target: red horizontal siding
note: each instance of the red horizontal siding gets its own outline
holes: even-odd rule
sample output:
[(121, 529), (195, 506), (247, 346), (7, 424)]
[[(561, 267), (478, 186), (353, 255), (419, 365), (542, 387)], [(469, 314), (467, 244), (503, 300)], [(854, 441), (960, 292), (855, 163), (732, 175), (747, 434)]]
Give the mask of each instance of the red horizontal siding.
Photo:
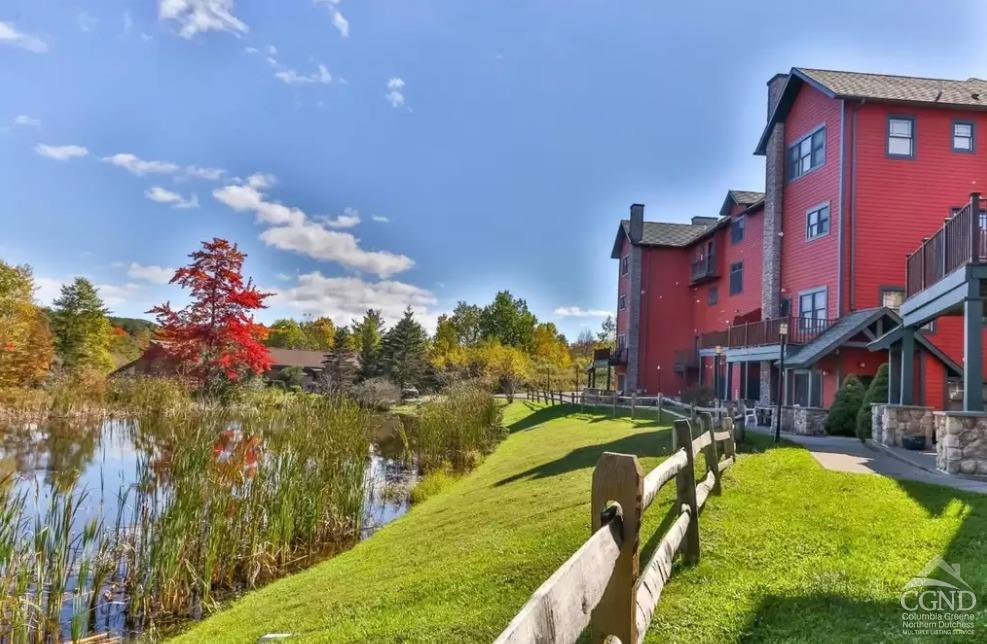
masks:
[(691, 312), (689, 283), (690, 269), (690, 255), (685, 249), (665, 248), (644, 248), (643, 252), (642, 267), (641, 322), (639, 336), (639, 387), (651, 394), (658, 392), (658, 367), (661, 367), (661, 388), (664, 393), (679, 394), (687, 387), (686, 379), (674, 371), (675, 351), (693, 348), (693, 324)]

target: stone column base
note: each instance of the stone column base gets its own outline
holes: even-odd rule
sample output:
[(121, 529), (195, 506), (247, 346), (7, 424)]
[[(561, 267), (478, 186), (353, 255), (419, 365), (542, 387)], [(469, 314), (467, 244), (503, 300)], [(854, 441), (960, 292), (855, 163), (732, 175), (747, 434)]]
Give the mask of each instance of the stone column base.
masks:
[(931, 407), (908, 405), (886, 404), (873, 404), (872, 409), (872, 440), (887, 446), (902, 447), (902, 438), (916, 436), (920, 436), (925, 438), (927, 446), (931, 447), (935, 431), (933, 411)]
[(950, 474), (987, 476), (987, 413), (979, 412), (937, 412), (933, 413), (935, 430), (937, 441), (937, 469)]
[(790, 431), (798, 435), (825, 435), (825, 420), (828, 414), (828, 410), (813, 407), (785, 406), (782, 409), (782, 430)]

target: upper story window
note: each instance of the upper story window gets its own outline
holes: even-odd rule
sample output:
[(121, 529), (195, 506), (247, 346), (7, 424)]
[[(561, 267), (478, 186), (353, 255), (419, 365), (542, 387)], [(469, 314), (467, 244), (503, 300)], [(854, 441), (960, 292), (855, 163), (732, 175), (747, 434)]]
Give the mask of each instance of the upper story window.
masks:
[(618, 309), (623, 311), (626, 307), (626, 295), (622, 294), (619, 295), (618, 304)]
[(708, 305), (712, 306), (718, 304), (718, 289), (715, 285), (708, 288)]
[(625, 348), (627, 343), (626, 340), (626, 334), (617, 334), (617, 347), (619, 351)]
[(825, 127), (821, 127), (799, 141), (789, 148), (788, 155), (788, 179), (795, 179), (822, 165), (825, 161)]
[(895, 310), (899, 310), (905, 298), (905, 291), (903, 288), (893, 287), (885, 287), (881, 289), (881, 306)]
[(746, 223), (745, 216), (742, 215), (732, 220), (730, 232), (731, 234), (731, 243), (734, 244), (741, 242), (744, 238), (745, 228)]
[(629, 272), (629, 256), (623, 256), (620, 261), (620, 267), (621, 275), (627, 275)]
[(974, 152), (974, 122), (954, 121), (953, 123), (952, 150), (962, 152)]
[(827, 293), (825, 288), (815, 290), (799, 294), (799, 317), (804, 318), (821, 320), (826, 319), (827, 313)]
[(810, 240), (816, 238), (826, 235), (830, 229), (830, 209), (828, 204), (823, 204), (807, 211), (806, 234), (806, 239)]
[(905, 157), (910, 158), (914, 157), (915, 143), (914, 135), (915, 129), (914, 119), (909, 117), (890, 117), (888, 123), (888, 135), (887, 152), (889, 156), (896, 157)]
[(730, 277), (729, 290), (731, 295), (733, 295), (741, 293), (743, 289), (743, 262), (732, 263), (730, 267)]

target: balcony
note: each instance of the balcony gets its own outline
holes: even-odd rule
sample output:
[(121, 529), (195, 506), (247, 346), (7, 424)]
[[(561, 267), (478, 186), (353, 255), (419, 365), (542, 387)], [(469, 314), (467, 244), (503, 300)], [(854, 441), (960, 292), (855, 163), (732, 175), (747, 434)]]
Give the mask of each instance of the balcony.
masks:
[(691, 263), (690, 284), (692, 285), (700, 283), (704, 281), (718, 277), (718, 272), (716, 266), (716, 258), (715, 254), (709, 254), (702, 258)]
[(610, 358), (610, 365), (626, 365), (628, 358), (628, 350), (626, 347), (622, 347), (615, 350), (612, 354)]
[(781, 343), (780, 324), (784, 321), (788, 321), (788, 335), (785, 343), (793, 345), (803, 345), (813, 340), (832, 326), (836, 320), (808, 318), (776, 318), (731, 326), (724, 330), (713, 331), (701, 334), (699, 344), (701, 349), (712, 349), (718, 347), (733, 349), (740, 348), (777, 345)]
[(971, 193), (969, 202), (953, 216), (946, 220), (944, 224), (933, 236), (923, 239), (923, 244), (906, 259), (906, 298), (910, 298), (933, 286), (955, 270), (969, 264), (978, 264), (987, 262), (987, 214), (984, 209), (984, 204), (979, 193)]

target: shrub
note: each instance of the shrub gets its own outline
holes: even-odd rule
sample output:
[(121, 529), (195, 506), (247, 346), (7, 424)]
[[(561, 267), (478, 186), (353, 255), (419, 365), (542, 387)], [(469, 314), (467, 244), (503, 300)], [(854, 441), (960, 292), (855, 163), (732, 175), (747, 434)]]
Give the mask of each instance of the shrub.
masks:
[(394, 383), (383, 377), (375, 377), (363, 381), (353, 386), (351, 392), (353, 398), (364, 407), (377, 410), (387, 410), (401, 401), (401, 389)]
[(411, 490), (411, 499), (413, 503), (418, 504), (435, 495), (443, 491), (459, 480), (460, 476), (455, 473), (448, 467), (442, 467), (431, 472), (423, 477)]
[(889, 371), (887, 363), (880, 366), (874, 378), (867, 389), (862, 404), (857, 416), (856, 433), (862, 442), (871, 437), (872, 431), (872, 415), (871, 404), (884, 402), (888, 400), (888, 377)]
[(864, 399), (865, 389), (860, 380), (854, 375), (850, 375), (845, 380), (838, 392), (825, 422), (825, 427), (828, 434), (835, 435), (854, 436), (858, 414)]
[(698, 406), (708, 406), (712, 404), (714, 400), (714, 393), (710, 387), (703, 385), (691, 385), (682, 392), (681, 399), (683, 403), (690, 404), (695, 404)]

